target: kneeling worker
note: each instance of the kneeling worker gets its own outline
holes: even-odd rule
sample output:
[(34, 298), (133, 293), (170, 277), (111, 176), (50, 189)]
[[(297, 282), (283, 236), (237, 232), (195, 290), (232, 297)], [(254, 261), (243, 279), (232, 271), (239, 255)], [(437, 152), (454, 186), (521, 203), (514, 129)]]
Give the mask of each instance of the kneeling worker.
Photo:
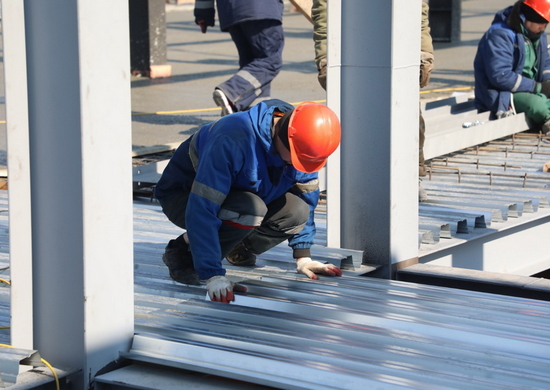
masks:
[(298, 272), (316, 280), (316, 275), (341, 276), (341, 270), (333, 265), (311, 260), (310, 249), (315, 237), (314, 213), (319, 197), (318, 172), (340, 143), (341, 131), (338, 118), (327, 106), (314, 103), (302, 103), (295, 108), (290, 104), (275, 99), (262, 102), (247, 111), (232, 114), (206, 125), (179, 146), (163, 173), (155, 189), (155, 194), (168, 218), (186, 232), (168, 243), (163, 259), (174, 281), (186, 284), (198, 284), (204, 279), (210, 297), (213, 301), (228, 302), (235, 300), (233, 291), (246, 291), (246, 287), (236, 285), (227, 278), (221, 261), (225, 256), (232, 265), (253, 266), (257, 256), (287, 239), (292, 249)]

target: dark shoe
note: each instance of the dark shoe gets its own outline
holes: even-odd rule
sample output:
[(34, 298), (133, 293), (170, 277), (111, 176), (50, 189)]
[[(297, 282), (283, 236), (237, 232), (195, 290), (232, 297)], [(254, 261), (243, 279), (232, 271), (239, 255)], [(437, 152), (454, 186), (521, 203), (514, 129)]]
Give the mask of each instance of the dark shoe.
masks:
[(219, 89), (215, 89), (214, 93), (213, 94), (213, 99), (217, 106), (218, 106), (222, 109), (221, 114), (221, 116), (225, 116), (231, 114), (235, 112), (235, 110), (233, 106), (223, 91)]
[(165, 252), (163, 255), (162, 260), (169, 269), (170, 277), (175, 281), (183, 284), (196, 285), (200, 285), (200, 279), (194, 269), (192, 254), (189, 249), (189, 245), (184, 240), (182, 235), (175, 240), (171, 240), (166, 247)]
[(237, 266), (254, 266), (256, 261), (256, 255), (249, 251), (241, 241), (226, 257), (226, 258), (230, 264)]

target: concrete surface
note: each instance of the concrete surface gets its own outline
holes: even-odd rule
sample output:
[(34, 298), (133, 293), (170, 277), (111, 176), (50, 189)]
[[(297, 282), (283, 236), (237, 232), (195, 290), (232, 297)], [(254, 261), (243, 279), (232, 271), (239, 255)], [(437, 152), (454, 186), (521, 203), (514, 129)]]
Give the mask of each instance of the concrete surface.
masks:
[[(218, 118), (220, 111), (212, 101), (212, 92), (215, 86), (229, 77), (237, 70), (238, 58), (235, 47), (228, 33), (221, 33), (218, 26), (209, 29), (206, 34), (201, 34), (193, 18), (193, 0), (172, 0), (167, 6), (167, 32), (168, 60), (172, 68), (172, 77), (163, 79), (132, 78), (132, 102), (133, 151), (136, 155), (156, 145), (177, 145), (204, 124)], [(514, 2), (506, 0), (462, 0), (461, 38), (459, 42), (435, 43), (435, 67), (430, 84), (421, 92), (421, 99), (436, 99), (446, 97), (456, 91), (461, 92), (473, 87), (473, 72), (472, 65), (478, 40), (489, 26), (495, 12)], [(285, 35), (284, 64), (283, 69), (272, 84), (272, 96), (294, 103), (307, 100), (324, 101), (326, 96), (316, 79), (317, 71), (313, 61), (314, 55), (312, 36), (313, 26), (301, 14), (295, 11), (289, 2), (285, 1), (284, 25)], [(6, 165), (5, 97), (3, 91), (3, 62), (0, 62), (0, 169)]]

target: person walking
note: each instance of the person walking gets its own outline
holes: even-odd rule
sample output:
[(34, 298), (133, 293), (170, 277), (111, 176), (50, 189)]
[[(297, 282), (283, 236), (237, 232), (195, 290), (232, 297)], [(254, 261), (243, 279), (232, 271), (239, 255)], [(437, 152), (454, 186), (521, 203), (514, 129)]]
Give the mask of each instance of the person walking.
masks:
[(545, 30), (550, 18), (550, 0), (521, 0), (508, 7), (497, 12), (490, 27), (480, 40), (474, 61), (475, 93), (474, 106), (481, 112), (490, 111), (492, 116), (496, 119), (523, 112), (529, 118), (546, 134), (550, 132), (550, 59), (547, 48), (548, 44)]
[(317, 275), (340, 276), (342, 271), (333, 265), (312, 260), (310, 251), (315, 235), (314, 211), (319, 199), (318, 172), (340, 143), (341, 130), (337, 116), (326, 106), (308, 101), (295, 107), (276, 98), (260, 102), (247, 111), (231, 114), (205, 126), (178, 147), (168, 164), (155, 188), (155, 195), (168, 219), (187, 231), (167, 244), (163, 259), (173, 280), (187, 284), (200, 284), (204, 279), (211, 300), (228, 303), (234, 299), (233, 288), (243, 292), (243, 286), (237, 286), (226, 277), (222, 262), (224, 256), (232, 264), (238, 266), (254, 266), (257, 255), (287, 240), (293, 251), (297, 272), (316, 280)]
[[(215, 87), (213, 94), (213, 100), (221, 109), (222, 116), (248, 109), (256, 99), (270, 97), (272, 80), (277, 76), (283, 66), (282, 56), (284, 45), (284, 34), (282, 24), (284, 4), (282, 0), (264, 0), (260, 1), (240, 0), (216, 0), (221, 32), (229, 32), (237, 49), (239, 58), (239, 70), (232, 77)], [(200, 27), (202, 32), (206, 33), (208, 27), (215, 27), (215, 9), (214, 0), (196, 0), (194, 11), (195, 21)]]

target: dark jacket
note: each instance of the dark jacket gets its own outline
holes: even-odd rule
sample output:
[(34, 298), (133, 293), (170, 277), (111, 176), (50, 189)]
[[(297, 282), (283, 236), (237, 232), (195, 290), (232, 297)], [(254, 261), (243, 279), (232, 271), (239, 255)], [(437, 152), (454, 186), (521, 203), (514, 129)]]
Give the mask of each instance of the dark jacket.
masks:
[[(270, 19), (278, 21), (282, 23), (282, 18), (284, 5), (282, 0), (216, 0), (221, 31), (227, 32), (230, 27), (236, 24), (247, 21)], [(195, 0), (195, 9), (214, 9), (214, 0)]]
[[(540, 82), (550, 79), (550, 58), (548, 54), (546, 33), (541, 35), (537, 48), (537, 72), (534, 80), (521, 76), (525, 63), (525, 39), (523, 33), (514, 31), (506, 22), (512, 11), (513, 5), (500, 11), (496, 14), (491, 26), (480, 40), (474, 62), (475, 90), (475, 107), (480, 111), (490, 111), (494, 114), (499, 111), (509, 111), (511, 104), (511, 94), (517, 92), (535, 92), (536, 82)], [(520, 19), (524, 22), (524, 16), (520, 14)]]
[[(241, 112), (226, 116), (201, 128), (194, 136), (180, 145), (165, 169), (155, 189), (155, 195), (161, 202), (182, 192), (190, 192), (194, 182), (200, 184), (203, 193), (216, 194), (216, 202), (191, 191), (188, 202), (186, 216), (186, 227), (192, 250), (196, 271), (201, 279), (207, 279), (216, 275), (224, 275), (220, 246), (217, 241), (218, 231), (222, 222), (218, 217), (220, 206), (231, 189), (253, 192), (267, 204), (280, 197), (294, 187), (298, 183), (318, 183), (318, 173), (301, 173), (293, 167), (286, 164), (275, 150), (272, 140), (272, 120), (274, 109), (285, 113), (294, 107), (282, 101), (273, 99), (259, 103), (248, 111)], [(312, 247), (315, 234), (314, 213), (319, 197), (319, 187), (314, 191), (297, 193), (310, 207), (310, 219), (302, 231), (291, 238), (288, 244), (294, 249), (303, 249)], [(196, 146), (198, 161), (195, 172), (189, 151), (191, 141)]]

